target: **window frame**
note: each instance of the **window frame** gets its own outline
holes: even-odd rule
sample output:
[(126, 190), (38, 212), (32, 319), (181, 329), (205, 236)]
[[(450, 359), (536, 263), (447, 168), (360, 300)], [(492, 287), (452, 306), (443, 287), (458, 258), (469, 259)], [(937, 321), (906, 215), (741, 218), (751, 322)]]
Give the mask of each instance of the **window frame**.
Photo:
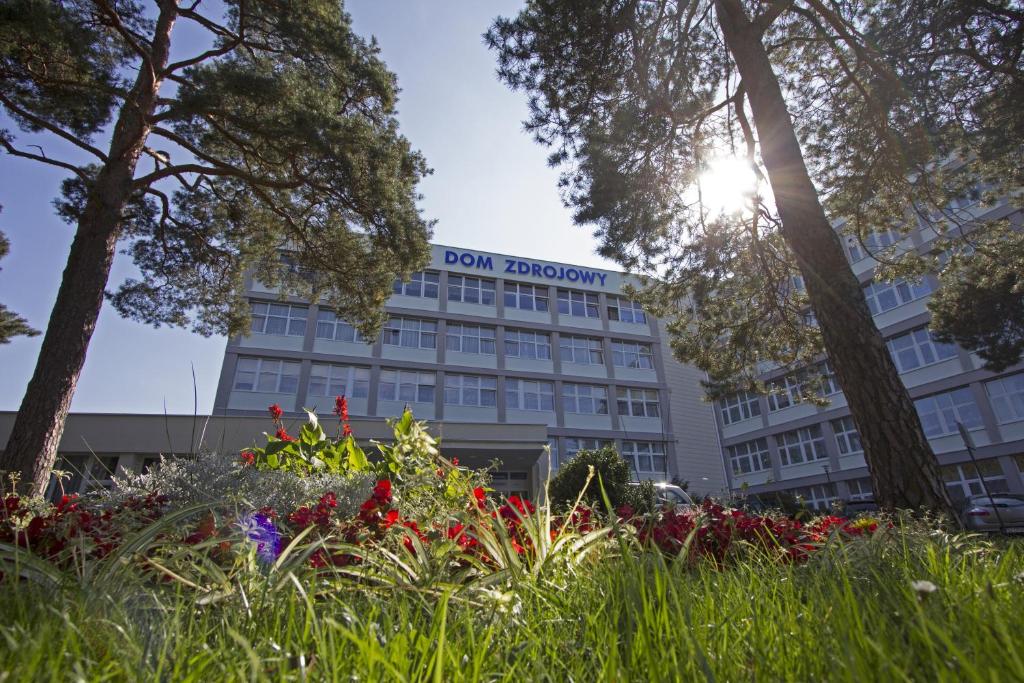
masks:
[[(458, 373), (445, 373), (444, 382), (444, 404), (453, 406), (491, 408), (497, 408), (497, 378), (493, 376)], [(475, 393), (475, 402), (466, 401), (467, 396), (471, 396)], [(492, 396), (490, 404), (484, 401), (485, 394)], [(455, 401), (449, 400), (454, 395), (458, 399)]]
[[(1024, 371), (989, 380), (985, 382), (986, 393), (998, 423), (1002, 425), (1024, 420)], [(999, 387), (1001, 393), (997, 394), (992, 392), (994, 387)], [(1012, 382), (1012, 389), (1006, 389), (1006, 384)]]
[[(438, 325), (436, 320), (395, 316), (388, 319), (382, 330), (382, 345), (393, 346), (403, 348), (436, 350), (438, 331)], [(417, 341), (416, 345), (402, 343), (406, 338), (406, 334), (414, 335)], [(432, 329), (424, 331), (424, 325), (432, 326)], [(424, 346), (425, 338), (433, 342)], [(391, 341), (397, 335), (398, 343)], [(393, 326), (397, 321), (398, 327)], [(415, 328), (411, 324), (415, 322)], [(409, 328), (405, 325), (409, 323)]]
[[(604, 365), (604, 351), (601, 339), (592, 337), (561, 334), (559, 338), (559, 353), (560, 361), (564, 363), (587, 365)], [(587, 362), (583, 362), (576, 360), (578, 353), (586, 353)], [(570, 352), (568, 359), (565, 354), (566, 350)], [(593, 360), (596, 352), (597, 360)], [(584, 349), (581, 344), (587, 344)]]
[[(614, 321), (632, 324), (647, 324), (648, 320), (647, 315), (640, 304), (634, 300), (627, 299), (617, 296), (608, 296), (607, 310), (609, 321)], [(627, 315), (623, 314), (628, 311)]]
[[(926, 324), (886, 339), (886, 346), (900, 374), (935, 364), (958, 357), (957, 345), (937, 342)], [(904, 362), (905, 357), (911, 353), (917, 364), (908, 367)], [(904, 345), (897, 349), (897, 343), (904, 344), (902, 340), (909, 340), (909, 345)], [(931, 355), (931, 361), (926, 357)], [(941, 355), (946, 353), (950, 355)]]
[[(929, 395), (913, 400), (927, 439), (933, 439), (958, 434), (957, 421), (961, 421), (968, 430), (981, 429), (984, 425), (980, 410), (968, 385), (947, 391)], [(936, 432), (931, 427), (933, 423), (945, 431)], [(927, 412), (922, 412), (923, 409), (932, 409)], [(969, 413), (973, 408), (973, 414)]]
[[(554, 382), (511, 377), (505, 379), (505, 391), (507, 407), (517, 410), (536, 412), (555, 412)], [(536, 407), (529, 407), (530, 397), (534, 397)], [(535, 391), (528, 390), (535, 385)]]
[[(370, 367), (328, 363), (311, 363), (310, 378), (307, 393), (307, 398), (332, 398), (338, 396), (344, 396), (351, 399), (368, 399), (370, 380)], [(326, 368), (328, 372), (324, 382), (325, 393), (314, 393), (314, 379), (319, 384), (319, 378), (316, 374), (319, 368)], [(330, 390), (336, 370), (343, 373), (344, 377), (340, 380), (344, 388), (341, 392)]]
[[(382, 368), (377, 384), (379, 400), (398, 402), (428, 404), (433, 405), (436, 397), (436, 373), (427, 371), (392, 368)], [(414, 399), (402, 398), (403, 387), (413, 386)], [(393, 385), (394, 389), (393, 393), (386, 393), (385, 388), (389, 385)], [(394, 373), (394, 380), (390, 379), (390, 373)], [(429, 398), (423, 398), (425, 391)]]
[[(552, 350), (550, 333), (544, 332), (506, 328), (504, 335), (504, 357), (513, 357), (528, 360), (537, 360), (552, 361)], [(522, 348), (534, 348), (532, 355), (522, 355)], [(540, 349), (546, 349), (546, 357), (539, 354)], [(514, 347), (516, 352), (509, 352)]]
[(400, 277), (395, 279), (392, 290), (392, 294), (417, 298), (434, 299), (439, 299), (440, 275), (439, 271), (425, 270), (410, 273), (409, 281), (403, 281)]
[(556, 294), (557, 307), (559, 315), (567, 315), (573, 317), (578, 317), (600, 319), (600, 299), (597, 293), (568, 289), (558, 288)]
[[(335, 311), (328, 309), (319, 309), (317, 313), (317, 318), (315, 324), (314, 338), (317, 339), (331, 341), (337, 341), (345, 343), (356, 343), (367, 344), (368, 342), (362, 335), (357, 328), (346, 321), (338, 317)], [(340, 338), (338, 336), (340, 332), (351, 330), (351, 339)], [(321, 325), (325, 328), (330, 327), (331, 331), (331, 336), (325, 336), (321, 335)], [(325, 317), (330, 315), (330, 320)]]
[[(450, 322), (446, 326), (445, 339), (446, 351), (479, 355), (496, 355), (496, 329), (490, 326), (454, 322)], [(471, 350), (475, 344), (476, 350)]]
[[(613, 366), (633, 369), (654, 370), (654, 358), (652, 345), (648, 343), (622, 340), (611, 340), (610, 344), (611, 348)], [(626, 363), (627, 358), (635, 358), (635, 362)], [(643, 364), (645, 359), (647, 364)]]
[[(780, 467), (790, 467), (828, 460), (828, 451), (820, 424), (815, 424), (775, 434), (776, 448), (779, 454)], [(795, 435), (796, 440), (792, 442), (788, 441), (789, 435)], [(792, 457), (796, 454), (800, 455), (799, 459)]]
[[(563, 411), (567, 413), (585, 415), (609, 415), (609, 403), (608, 390), (606, 386), (586, 384), (563, 382), (562, 387), (562, 399)], [(583, 408), (587, 405), (591, 406), (591, 411)]]
[[(305, 305), (266, 301), (250, 301), (251, 320), (249, 334), (256, 335), (304, 337), (308, 323), (309, 307)], [(271, 319), (284, 321), (284, 332), (266, 331)], [(272, 314), (274, 307), (287, 309), (282, 313), (278, 312)], [(259, 313), (256, 307), (263, 307), (265, 312)], [(263, 321), (258, 330), (257, 326), (257, 320)], [(296, 312), (301, 312), (301, 315), (296, 315)]]
[(864, 450), (859, 433), (853, 421), (852, 416), (844, 416), (831, 420), (831, 426), (839, 453), (840, 457), (851, 455), (863, 454)]
[[(663, 442), (651, 441), (623, 440), (620, 455), (629, 462), (634, 472), (638, 474), (667, 474), (667, 450)], [(641, 469), (641, 462), (643, 457), (650, 457), (651, 469)], [(657, 464), (660, 457), (662, 467), (657, 470)], [(639, 447), (647, 446), (646, 452)]]
[[(661, 418), (660, 407), (660, 393), (657, 389), (640, 387), (620, 386), (616, 388), (616, 401), (618, 414), (621, 416), (651, 418)], [(634, 412), (638, 405), (641, 413)], [(653, 413), (650, 411), (653, 405)]]
[[(719, 410), (723, 425), (730, 425), (750, 419), (761, 416), (760, 396), (755, 393), (744, 391), (732, 394), (719, 400)], [(736, 409), (741, 417), (732, 418), (732, 409)], [(730, 400), (735, 398), (735, 404)], [(751, 411), (751, 407), (756, 408)]]
[[(761, 437), (727, 447), (731, 471), (734, 476), (742, 476), (771, 470), (771, 456), (766, 437)], [(748, 469), (742, 469), (743, 462), (747, 465)]]
[[(550, 312), (549, 291), (548, 286), (536, 285), (514, 281), (505, 281), (503, 289), (503, 301), (505, 307), (521, 310), (544, 312)], [(530, 301), (530, 307), (521, 306), (522, 301)]]
[[(232, 384), (232, 391), (238, 391), (248, 393), (261, 393), (291, 395), (297, 395), (299, 376), (301, 372), (301, 362), (282, 359), (265, 358), (248, 356), (240, 356), (236, 362), (234, 378)], [(266, 366), (270, 364), (277, 364), (277, 368), (274, 372), (276, 377), (274, 389), (261, 389), (262, 376), (271, 372)], [(238, 376), (240, 372), (251, 372), (254, 376), (251, 389), (239, 388), (238, 383)], [(294, 378), (294, 385), (290, 390), (281, 388), (282, 383), (288, 378)], [(241, 370), (242, 362), (255, 362), (256, 366), (255, 370)], [(294, 366), (295, 374), (289, 375), (284, 373), (285, 366)]]

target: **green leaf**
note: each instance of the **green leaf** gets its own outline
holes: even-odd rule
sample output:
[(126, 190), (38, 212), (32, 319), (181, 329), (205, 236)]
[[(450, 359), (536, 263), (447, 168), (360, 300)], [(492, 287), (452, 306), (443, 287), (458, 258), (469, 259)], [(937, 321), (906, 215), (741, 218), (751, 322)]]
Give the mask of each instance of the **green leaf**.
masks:
[(354, 438), (350, 436), (347, 439), (345, 446), (348, 454), (347, 465), (350, 470), (356, 472), (367, 472), (370, 468), (370, 464), (364, 452), (356, 443)]

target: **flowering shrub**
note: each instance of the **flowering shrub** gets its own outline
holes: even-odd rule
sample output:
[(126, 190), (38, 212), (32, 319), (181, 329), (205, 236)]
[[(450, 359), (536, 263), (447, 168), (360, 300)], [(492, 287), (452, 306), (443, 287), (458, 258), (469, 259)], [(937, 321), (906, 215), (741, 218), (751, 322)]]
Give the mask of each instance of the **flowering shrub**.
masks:
[(298, 437), (290, 436), (285, 429), (281, 419), (283, 411), (276, 403), (268, 408), (275, 428), (275, 434), (266, 434), (268, 443), (265, 448), (254, 447), (241, 452), (241, 460), (243, 464), (262, 470), (282, 470), (301, 476), (307, 476), (316, 472), (361, 474), (371, 471), (371, 466), (364, 452), (356, 442), (348, 422), (347, 400), (342, 395), (336, 398), (335, 412), (338, 416), (342, 427), (342, 436), (336, 440), (330, 439), (320, 425), (316, 413), (307, 409), (308, 421), (302, 427)]

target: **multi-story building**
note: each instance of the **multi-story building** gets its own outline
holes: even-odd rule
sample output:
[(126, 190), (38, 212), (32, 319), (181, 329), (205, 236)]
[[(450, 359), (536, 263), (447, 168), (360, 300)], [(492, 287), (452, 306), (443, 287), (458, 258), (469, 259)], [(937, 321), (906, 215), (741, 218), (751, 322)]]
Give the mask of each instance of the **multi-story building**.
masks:
[[(939, 235), (931, 225), (921, 222), (907, 234), (891, 232), (874, 234), (866, 244), (847, 237), (848, 260), (862, 283), (867, 302), (905, 384), (913, 398), (953, 501), (983, 492), (979, 473), (993, 491), (1024, 492), (1024, 363), (995, 374), (984, 369), (978, 356), (954, 345), (938, 343), (930, 336), (927, 302), (938, 283), (934, 276), (926, 276), (921, 283), (872, 281), (877, 264), (869, 255), (889, 246), (932, 253)], [(799, 374), (774, 371), (762, 375), (772, 390), (767, 396), (734, 395), (718, 403), (716, 413), (730, 489), (751, 494), (785, 491), (803, 498), (808, 505), (824, 510), (836, 501), (871, 498), (872, 490), (860, 440), (842, 393), (835, 381), (826, 381), (822, 391), (831, 403), (822, 408), (799, 401)], [(1022, 216), (1006, 200), (987, 206), (975, 195), (955, 204), (958, 222), (1008, 217), (1019, 225)], [(978, 467), (973, 467), (956, 423), (963, 422), (975, 444)]]
[[(390, 318), (379, 337), (370, 343), (326, 306), (283, 295), (249, 279), (246, 290), (253, 312), (251, 332), (228, 341), (214, 409), (217, 417), (264, 415), (269, 404), (277, 404), (298, 420), (306, 407), (329, 416), (337, 394), (347, 396), (351, 416), (377, 420), (397, 416), (408, 406), (417, 418), (430, 420), (444, 440), (445, 450), (465, 464), (484, 466), (496, 459), (495, 487), (508, 492), (537, 492), (544, 475), (581, 449), (613, 443), (640, 479), (685, 480), (696, 493), (724, 492), (725, 482), (712, 407), (701, 399), (701, 373), (672, 359), (662, 325), (621, 293), (628, 276), (611, 271), (434, 245), (431, 265), (405, 282), (397, 281), (386, 309)], [(447, 439), (445, 434), (476, 429), (474, 438)], [(544, 455), (544, 443), (550, 446), (551, 462)]]

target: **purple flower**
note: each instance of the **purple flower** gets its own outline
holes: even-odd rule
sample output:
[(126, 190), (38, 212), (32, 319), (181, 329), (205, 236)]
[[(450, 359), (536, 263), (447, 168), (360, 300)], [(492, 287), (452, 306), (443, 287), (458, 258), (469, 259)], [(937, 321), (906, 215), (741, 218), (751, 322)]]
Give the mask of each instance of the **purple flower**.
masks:
[(281, 537), (270, 517), (261, 513), (253, 513), (242, 518), (239, 523), (243, 533), (249, 542), (256, 544), (257, 550), (257, 556), (260, 560), (269, 564), (275, 561), (281, 550)]

